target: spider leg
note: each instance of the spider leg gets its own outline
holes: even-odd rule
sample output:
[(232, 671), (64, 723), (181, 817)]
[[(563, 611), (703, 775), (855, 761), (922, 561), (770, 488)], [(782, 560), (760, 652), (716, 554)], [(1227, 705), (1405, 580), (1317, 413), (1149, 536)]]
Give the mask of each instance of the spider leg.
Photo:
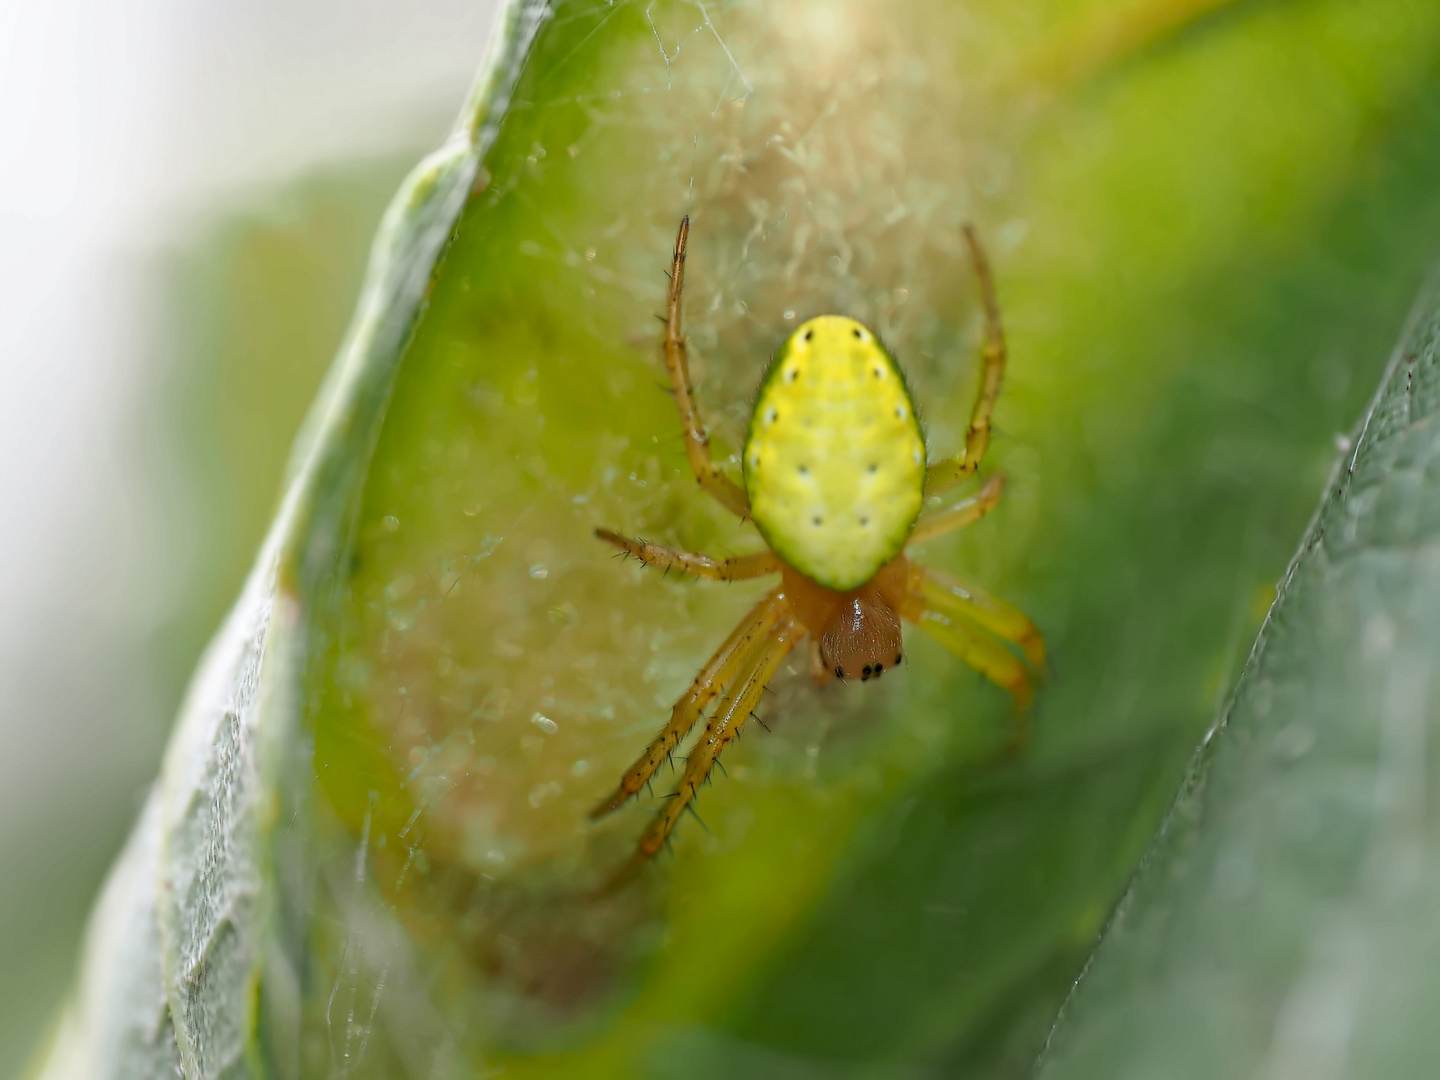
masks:
[(680, 570), (707, 579), (725, 581), (749, 579), (781, 571), (780, 559), (769, 551), (718, 560), (705, 555), (671, 548), (638, 539), (629, 539), (604, 528), (595, 530), (597, 536), (648, 565)]
[(725, 507), (741, 518), (749, 517), (748, 498), (744, 490), (726, 475), (711, 455), (708, 436), (696, 409), (688, 366), (687, 350), (682, 328), (681, 303), (689, 225), (688, 214), (681, 221), (673, 253), (663, 350), (666, 364), (683, 427), (688, 461), (701, 487)]
[(995, 286), (988, 260), (973, 225), (965, 224), (964, 234), (980, 289), (985, 314), (986, 336), (981, 355), (982, 367), (979, 393), (973, 407), (963, 449), (956, 457), (935, 463), (927, 469), (925, 489), (927, 494), (934, 494), (952, 487), (976, 471), (986, 451), (990, 436), (992, 412), (1000, 391), (1006, 357), (1006, 348)]
[(701, 737), (689, 755), (684, 773), (673, 797), (666, 800), (640, 839), (634, 861), (643, 861), (654, 855), (666, 842), (680, 817), (687, 809), (724, 749), (736, 738), (778, 667), (803, 634), (803, 629), (787, 616), (774, 625), (760, 647), (753, 654), (742, 678), (738, 679), (722, 699)]
[(989, 478), (978, 493), (951, 506), (922, 519), (911, 532), (908, 543), (923, 541), (969, 525), (985, 515), (998, 503), (1004, 487), (1003, 476), (996, 475)]
[(1024, 713), (1033, 696), (1033, 678), (1025, 663), (1001, 642), (1014, 641), (1029, 657), (1043, 661), (1043, 641), (1028, 619), (1016, 610), (970, 586), (959, 583), (912, 563), (905, 592), (896, 605), (899, 613), (1012, 696), (1015, 706), (1013, 740), (1017, 747), (1023, 746), (1029, 735)]
[(933, 612), (927, 612), (917, 623), (921, 630), (937, 640), (968, 665), (978, 671), (993, 683), (1008, 691), (1014, 700), (1017, 715), (1023, 713), (1034, 696), (1030, 676), (1024, 665), (1017, 658), (994, 639), (961, 622), (953, 622)]
[(708, 704), (746, 670), (755, 650), (755, 645), (773, 631), (787, 602), (776, 591), (770, 594), (749, 611), (697, 675), (687, 691), (674, 705), (668, 722), (622, 778), (616, 791), (591, 811), (591, 818), (597, 818), (617, 808), (640, 791), (693, 727)]
[(1046, 658), (1044, 639), (1030, 619), (1015, 607), (991, 595), (979, 587), (934, 570), (912, 563), (911, 589), (918, 593), (927, 610), (941, 615), (952, 622), (965, 621), (976, 625), (1019, 648), (1033, 668), (1043, 672)]
[(819, 638), (812, 634), (808, 650), (810, 674), (817, 684), (825, 684), (829, 682), (832, 676), (832, 672), (825, 662), (821, 653)]

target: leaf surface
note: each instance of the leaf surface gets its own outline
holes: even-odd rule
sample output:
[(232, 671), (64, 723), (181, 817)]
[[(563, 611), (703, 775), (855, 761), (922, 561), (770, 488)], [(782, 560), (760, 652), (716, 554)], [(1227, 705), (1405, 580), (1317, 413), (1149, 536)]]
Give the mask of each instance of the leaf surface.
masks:
[[(728, 1076), (1023, 1075), (1166, 807), (1268, 601), (1344, 428), (1374, 381), (1440, 224), (1440, 111), (1434, 109), (1440, 14), (1419, 3), (1111, 4), (727, 4), (663, 1), (512, 9), (508, 58), (526, 57), (512, 96), (498, 80), (476, 114), (499, 126), (417, 180), (399, 205), (435, 207), (424, 250), (380, 263), (349, 347), (297, 460), (312, 516), (283, 519), (288, 551), (274, 594), (300, 642), (257, 714), (289, 766), (313, 759), (313, 787), (276, 766), (257, 783), (275, 821), (301, 821), (254, 843), (260, 875), (216, 874), (219, 901), (193, 889), (169, 898), (166, 1002), (190, 1003), (184, 943), (215, 940), (232, 895), (267, 914), (240, 920), (286, 962), (226, 968), (290, 1025), (248, 1040), (308, 1075)], [(816, 691), (799, 670), (785, 675), (726, 765), (665, 860), (619, 896), (593, 895), (645, 825), (648, 798), (596, 826), (585, 818), (760, 587), (678, 581), (617, 564), (591, 534), (598, 525), (723, 556), (755, 549), (757, 537), (704, 499), (689, 476), (656, 350), (669, 247), (683, 212), (693, 218), (686, 312), (700, 402), (722, 456), (736, 450), (763, 364), (797, 318), (839, 310), (874, 325), (910, 376), (934, 454), (958, 446), (976, 377), (977, 311), (960, 229), (975, 220), (995, 259), (1012, 355), (988, 471), (1006, 474), (1007, 500), (980, 524), (919, 554), (1022, 606), (1048, 635), (1054, 670), (1036, 705), (1031, 751), (997, 763), (1009, 720), (1006, 699), (929, 641), (912, 641), (906, 671), (875, 685)], [(226, 744), (219, 724), (177, 740), (168, 774), (202, 776)], [(183, 1053), (219, 1056), (226, 1033), (176, 1005)], [(363, 328), (385, 312), (383, 347)]]
[(1290, 569), (1227, 709), (1192, 766), (1185, 786), (1056, 1028), (1041, 1077), (1396, 1076), (1420, 1074), (1440, 1049), (1429, 1015), (1437, 993), (1433, 916), (1440, 890), (1430, 791), (1437, 765), (1431, 746), (1440, 715), (1434, 660), (1440, 621), (1440, 278), (1422, 293), (1412, 326), (1397, 348), (1386, 378)]

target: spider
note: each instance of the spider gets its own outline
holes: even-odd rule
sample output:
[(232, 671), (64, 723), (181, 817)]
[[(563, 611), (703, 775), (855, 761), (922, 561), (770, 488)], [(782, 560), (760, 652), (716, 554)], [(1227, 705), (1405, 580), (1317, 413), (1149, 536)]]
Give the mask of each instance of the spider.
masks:
[(699, 721), (712, 701), (720, 699), (688, 757), (678, 786), (643, 832), (631, 863), (641, 865), (663, 846), (726, 747), (737, 737), (782, 661), (807, 637), (812, 674), (820, 682), (876, 679), (903, 660), (901, 619), (910, 620), (1011, 695), (1016, 707), (1012, 744), (1022, 745), (1033, 674), (1044, 670), (1044, 640), (1025, 614), (983, 591), (910, 561), (907, 547), (973, 523), (997, 505), (1004, 479), (993, 475), (975, 495), (921, 517), (923, 501), (975, 474), (989, 442), (991, 413), (999, 393), (1006, 353), (993, 280), (977, 234), (968, 223), (963, 230), (983, 300), (986, 327), (980, 385), (960, 454), (928, 465), (925, 444), (904, 376), (872, 330), (839, 314), (815, 317), (797, 327), (773, 358), (758, 388), (742, 454), (743, 488), (714, 461), (694, 400), (680, 313), (690, 218), (682, 218), (673, 252), (663, 353), (681, 419), (688, 462), (700, 486), (728, 510), (756, 526), (768, 550), (720, 560), (597, 529), (596, 535), (646, 564), (726, 582), (778, 574), (781, 582), (745, 615), (674, 705), (670, 719), (591, 817), (604, 816), (638, 793)]

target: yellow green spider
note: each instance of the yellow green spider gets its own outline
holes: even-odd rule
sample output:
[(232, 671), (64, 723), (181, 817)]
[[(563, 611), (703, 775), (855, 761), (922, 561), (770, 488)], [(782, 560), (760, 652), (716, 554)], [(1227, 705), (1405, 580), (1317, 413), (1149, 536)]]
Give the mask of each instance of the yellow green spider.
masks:
[(1021, 718), (1044, 662), (1044, 640), (1026, 615), (981, 590), (914, 563), (905, 554), (907, 546), (973, 523), (996, 505), (1004, 479), (993, 475), (975, 495), (920, 518), (926, 497), (951, 488), (977, 471), (989, 441), (991, 413), (999, 392), (1005, 360), (1004, 340), (992, 277), (975, 230), (964, 227), (987, 318), (980, 387), (960, 454), (930, 465), (913, 402), (900, 369), (871, 330), (847, 316), (825, 315), (804, 322), (787, 338), (760, 382), (742, 454), (743, 489), (712, 459), (706, 430), (697, 415), (680, 319), (689, 218), (680, 223), (673, 255), (663, 353), (682, 423), (688, 461), (701, 487), (731, 512), (755, 525), (769, 550), (721, 560), (599, 530), (596, 535), (647, 564), (727, 582), (779, 573), (781, 582), (748, 612), (674, 705), (670, 720), (591, 817), (613, 811), (641, 790), (717, 697), (721, 698), (687, 759), (678, 787), (644, 831), (633, 862), (641, 864), (661, 848), (721, 754), (743, 727), (784, 658), (808, 636), (812, 674), (820, 681), (876, 678), (903, 660), (901, 618), (913, 622), (1010, 694)]

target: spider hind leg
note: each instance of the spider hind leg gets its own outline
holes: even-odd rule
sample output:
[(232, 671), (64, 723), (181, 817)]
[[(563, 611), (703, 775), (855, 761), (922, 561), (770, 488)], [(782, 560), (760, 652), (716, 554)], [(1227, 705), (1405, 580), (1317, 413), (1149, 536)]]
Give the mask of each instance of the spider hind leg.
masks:
[(990, 440), (992, 413), (1000, 392), (1006, 360), (1006, 349), (1002, 322), (993, 276), (988, 259), (974, 227), (966, 223), (963, 232), (980, 290), (985, 319), (985, 339), (981, 352), (980, 386), (966, 431), (964, 447), (955, 457), (936, 462), (927, 469), (925, 489), (928, 495), (949, 489), (975, 472), (982, 461)]
[(989, 478), (978, 493), (921, 519), (912, 531), (906, 544), (912, 544), (943, 535), (971, 524), (989, 513), (999, 501), (1004, 488), (1004, 478), (998, 474)]
[(749, 504), (745, 490), (735, 483), (713, 459), (708, 436), (695, 404), (682, 321), (681, 306), (689, 228), (689, 215), (681, 220), (672, 257), (663, 347), (664, 358), (683, 428), (687, 459), (700, 486), (727, 509), (743, 519), (749, 517)]

